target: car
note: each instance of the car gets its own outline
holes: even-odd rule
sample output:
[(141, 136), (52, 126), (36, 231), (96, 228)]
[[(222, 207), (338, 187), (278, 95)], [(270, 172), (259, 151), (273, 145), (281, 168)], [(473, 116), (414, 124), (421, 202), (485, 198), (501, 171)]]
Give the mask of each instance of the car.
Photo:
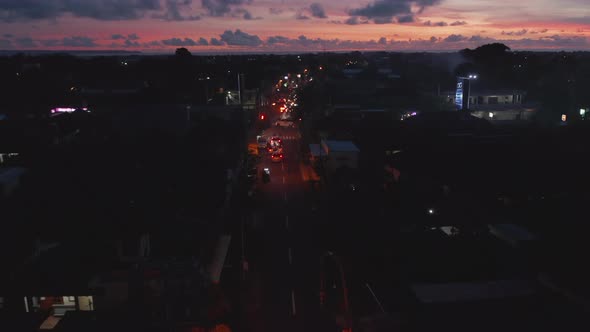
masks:
[(281, 152), (282, 154), (282, 146), (280, 145), (272, 144), (271, 146), (270, 142), (267, 146), (267, 151), (272, 154), (272, 153)]
[(270, 182), (270, 169), (268, 168), (264, 168), (262, 174), (262, 178), (264, 183), (266, 183)]
[(270, 141), (271, 147), (272, 145), (281, 146), (282, 144), (282, 139), (280, 137), (276, 136), (275, 136), (271, 138)]
[(283, 161), (283, 154), (281, 153), (273, 153), (271, 156), (271, 161), (275, 162), (279, 162)]

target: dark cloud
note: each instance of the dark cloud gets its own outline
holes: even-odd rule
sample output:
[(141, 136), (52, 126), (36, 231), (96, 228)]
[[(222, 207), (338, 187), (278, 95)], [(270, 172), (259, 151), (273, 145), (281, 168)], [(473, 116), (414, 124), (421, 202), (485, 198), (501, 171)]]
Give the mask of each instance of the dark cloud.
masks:
[(521, 29), (523, 30), (513, 31), (502, 31), (501, 33), (502, 35), (515, 36), (522, 36), (526, 34), (527, 34), (528, 30), (526, 29)]
[(63, 45), (62, 41), (55, 39), (51, 39), (47, 40), (41, 40), (40, 43), (42, 46), (47, 47), (54, 47), (58, 46)]
[[(77, 17), (91, 18), (99, 20), (126, 20), (139, 19), (152, 12), (152, 17), (172, 21), (197, 20), (201, 17), (182, 14), (191, 8), (193, 0), (0, 0), (0, 21), (10, 22), (27, 20), (56, 19), (67, 14)], [(214, 0), (202, 0), (217, 2), (239, 2), (239, 0), (218, 1)]]
[[(529, 34), (542, 34), (548, 32), (548, 29), (542, 29), (538, 31), (530, 31)], [(578, 29), (577, 33), (578, 32), (585, 32), (582, 30)]]
[(67, 37), (63, 38), (62, 43), (63, 46), (70, 47), (92, 47), (99, 46), (95, 43), (95, 39), (83, 36), (73, 36), (71, 37)]
[(398, 16), (397, 18), (397, 22), (400, 23), (411, 23), (415, 21), (415, 17), (412, 15), (404, 15), (402, 16)]
[(57, 47), (61, 46), (66, 47), (85, 47), (90, 48), (100, 46), (96, 42), (96, 40), (92, 38), (84, 36), (72, 36), (68, 37), (64, 37), (63, 39), (47, 39), (34, 41), (44, 47)]
[(9, 39), (0, 39), (0, 49), (3, 49), (12, 48), (13, 44), (11, 40)]
[(125, 36), (121, 34), (113, 34), (111, 37), (112, 40), (124, 40), (123, 44), (118, 44), (114, 43), (110, 46), (116, 47), (120, 47), (120, 46), (129, 48), (130, 47), (139, 47), (143, 45), (136, 41), (140, 39), (140, 38), (137, 34), (133, 33), (134, 34), (129, 34)]
[(6, 33), (2, 35), (4, 36), (2, 37), (9, 39), (11, 39), (15, 36), (12, 34)]
[(157, 41), (150, 41), (152, 42), (144, 43), (142, 44), (144, 48), (145, 47), (149, 48), (154, 47), (160, 47), (162, 46), (161, 42)]
[(58, 1), (46, 1), (24, 0), (2, 0), (0, 3), (0, 20), (7, 22), (31, 19), (33, 20), (38, 19), (54, 18), (61, 15)]
[(327, 18), (327, 16), (323, 7), (320, 3), (312, 3), (309, 8), (312, 16), (318, 18), (323, 18), (321, 19)]
[(471, 42), (482, 43), (493, 42), (493, 39), (486, 37), (484, 37), (480, 35), (473, 35), (473, 36), (469, 38), (470, 43)]
[(452, 34), (443, 39), (444, 42), (451, 42), (449, 43), (459, 42), (467, 40), (467, 37), (464, 36), (459, 34)]
[(396, 17), (398, 22), (403, 23), (400, 20), (407, 22), (413, 22), (414, 21), (407, 21), (409, 15), (413, 16), (412, 8), (415, 6), (420, 8), (419, 12), (421, 12), (424, 8), (435, 5), (441, 2), (443, 0), (375, 0), (374, 2), (370, 3), (363, 7), (349, 10), (349, 15), (354, 16), (361, 16), (373, 21), (375, 23), (393, 22)]
[(255, 17), (247, 10), (243, 8), (237, 8), (232, 12), (232, 16), (235, 17), (240, 17), (244, 19), (245, 20), (258, 20), (263, 18), (261, 17)]
[(359, 18), (358, 16), (352, 16), (347, 19), (344, 23), (350, 25), (358, 25), (360, 23)]
[(201, 37), (201, 39), (200, 37), (197, 43), (201, 46), (205, 46), (209, 45), (209, 43), (205, 38)]
[[(245, 33), (239, 30), (229, 31), (223, 33), (220, 39), (211, 38), (208, 44), (212, 46), (228, 45), (257, 47), (268, 50), (291, 50), (295, 49), (318, 50), (340, 50), (344, 51), (353, 50), (430, 50), (434, 51), (447, 50), (457, 50), (465, 48), (474, 48), (484, 44), (497, 42), (506, 44), (514, 49), (581, 49), (589, 47), (587, 41), (584, 37), (572, 37), (557, 35), (545, 36), (537, 39), (523, 38), (525, 39), (507, 40), (496, 39), (475, 35), (470, 37), (457, 34), (452, 34), (445, 37), (439, 37), (433, 36), (426, 39), (396, 40), (387, 40), (385, 36), (375, 40), (364, 41), (352, 40), (309, 38), (303, 34), (295, 38), (291, 38), (279, 35), (271, 36), (263, 41), (257, 36)], [(208, 41), (201, 37), (195, 44), (205, 46)], [(176, 44), (185, 43), (186, 38), (182, 40), (177, 38), (173, 46), (184, 46)]]
[(222, 46), (226, 44), (222, 41), (216, 38), (211, 38), (210, 43), (210, 45), (217, 46)]
[(199, 20), (201, 17), (197, 15), (183, 15), (180, 11), (185, 11), (189, 9), (192, 4), (193, 0), (165, 0), (165, 11), (161, 14), (156, 14), (152, 17), (170, 21), (178, 21), (195, 20)]
[(163, 45), (170, 46), (183, 46), (181, 47), (190, 46), (196, 46), (197, 44), (193, 39), (189, 38), (183, 38), (185, 39), (177, 38), (171, 38), (169, 39), (163, 40), (161, 41)]
[(443, 27), (449, 25), (446, 22), (442, 21), (436, 22), (432, 22), (429, 20), (423, 23), (424, 26), (439, 27)]
[(233, 46), (259, 46), (263, 43), (261, 39), (256, 35), (248, 34), (238, 29), (233, 32), (231, 30), (227, 30), (222, 34), (220, 36), (220, 40), (226, 44)]
[(458, 26), (465, 25), (468, 23), (465, 21), (455, 21), (449, 24), (452, 26)]
[(283, 9), (279, 8), (278, 8), (273, 7), (269, 8), (269, 13), (274, 15), (278, 15), (283, 13)]
[(37, 44), (32, 38), (28, 37), (22, 37), (14, 40), (15, 44), (19, 47), (22, 48), (33, 48), (37, 46)]
[(128, 39), (126, 41), (125, 39), (124, 47), (139, 47), (141, 46), (139, 42)]
[(253, 0), (202, 0), (202, 7), (206, 9), (209, 15), (217, 17), (227, 15), (231, 13), (231, 7), (234, 6), (250, 4)]
[(350, 10), (349, 14), (353, 16), (361, 16), (366, 17), (370, 19), (381, 17), (392, 17), (396, 16), (400, 14), (411, 14), (411, 1), (382, 0), (378, 0), (373, 3), (369, 4), (364, 7)]
[(289, 38), (282, 36), (271, 36), (270, 38), (269, 36), (266, 43), (271, 45), (280, 44), (287, 44), (290, 40)]
[(118, 20), (137, 19), (143, 17), (147, 11), (161, 10), (162, 6), (159, 0), (131, 0), (125, 1), (101, 0), (3, 0), (0, 3), (0, 20), (8, 22), (28, 20), (51, 19), (55, 19), (63, 15), (68, 14), (78, 17), (85, 17), (100, 20)]

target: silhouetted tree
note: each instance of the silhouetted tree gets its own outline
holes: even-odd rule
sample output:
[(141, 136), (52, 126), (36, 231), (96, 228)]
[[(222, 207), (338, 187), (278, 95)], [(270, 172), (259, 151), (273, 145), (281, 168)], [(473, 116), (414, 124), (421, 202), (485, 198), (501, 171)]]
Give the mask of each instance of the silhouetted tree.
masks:
[(499, 57), (503, 57), (506, 53), (510, 51), (510, 49), (507, 45), (500, 43), (494, 43), (490, 44), (487, 44), (480, 46), (473, 50), (469, 49), (465, 49), (460, 52), (463, 56), (477, 60), (482, 60), (491, 59)]
[(189, 50), (183, 47), (181, 48), (177, 48), (175, 52), (175, 56), (182, 58), (191, 57), (192, 55)]

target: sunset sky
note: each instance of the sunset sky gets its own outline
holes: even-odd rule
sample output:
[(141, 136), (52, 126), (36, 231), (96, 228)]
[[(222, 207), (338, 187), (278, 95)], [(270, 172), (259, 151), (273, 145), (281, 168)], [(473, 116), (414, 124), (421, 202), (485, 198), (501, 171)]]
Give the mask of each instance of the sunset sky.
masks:
[(590, 50), (590, 0), (337, 0), (298, 1), (294, 0), (0, 0), (0, 50), (136, 50), (150, 52), (168, 52), (183, 45), (193, 52), (233, 52), (373, 50), (430, 50), (439, 51), (460, 49), (498, 41), (506, 44), (513, 49), (525, 49)]

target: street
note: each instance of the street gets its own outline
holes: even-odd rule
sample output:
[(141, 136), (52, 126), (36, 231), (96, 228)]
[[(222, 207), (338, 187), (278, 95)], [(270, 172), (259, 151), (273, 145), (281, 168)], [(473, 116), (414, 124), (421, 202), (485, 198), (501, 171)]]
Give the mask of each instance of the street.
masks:
[[(245, 300), (248, 314), (247, 320), (242, 322), (246, 331), (329, 331), (325, 325), (329, 318), (322, 319), (319, 296), (320, 284), (320, 268), (322, 251), (317, 244), (318, 238), (317, 221), (309, 203), (311, 185), (305, 181), (300, 168), (300, 136), (297, 128), (271, 127), (265, 134), (271, 136), (278, 136), (283, 139), (284, 157), (283, 162), (272, 162), (267, 154), (263, 154), (258, 167), (259, 173), (265, 168), (270, 168), (270, 181), (264, 184), (259, 178), (257, 196), (244, 217), (243, 232), (240, 237), (243, 241), (243, 255), (247, 265), (247, 272), (243, 273), (244, 283), (248, 289), (249, 300)], [(237, 264), (244, 269), (244, 263)]]

